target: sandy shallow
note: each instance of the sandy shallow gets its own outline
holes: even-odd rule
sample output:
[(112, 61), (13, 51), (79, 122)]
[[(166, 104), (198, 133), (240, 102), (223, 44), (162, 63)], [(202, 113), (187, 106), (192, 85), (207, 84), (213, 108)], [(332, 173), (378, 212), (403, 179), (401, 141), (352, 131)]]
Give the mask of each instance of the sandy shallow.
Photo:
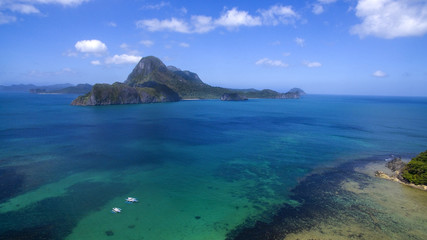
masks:
[[(320, 240), (333, 239), (417, 239), (427, 239), (427, 194), (426, 192), (421, 190), (402, 185), (398, 183), (374, 177), (375, 170), (380, 170), (387, 171), (384, 166), (384, 162), (375, 162), (354, 170), (357, 172), (369, 176), (363, 185), (350, 179), (347, 179), (339, 183), (341, 189), (354, 194), (353, 199), (348, 201), (356, 201), (352, 205), (354, 210), (346, 212), (337, 212), (327, 217), (310, 229), (305, 230), (298, 232), (289, 234), (283, 239), (288, 240), (308, 240), (316, 239)], [(358, 216), (361, 213), (367, 216), (368, 221), (361, 221)]]

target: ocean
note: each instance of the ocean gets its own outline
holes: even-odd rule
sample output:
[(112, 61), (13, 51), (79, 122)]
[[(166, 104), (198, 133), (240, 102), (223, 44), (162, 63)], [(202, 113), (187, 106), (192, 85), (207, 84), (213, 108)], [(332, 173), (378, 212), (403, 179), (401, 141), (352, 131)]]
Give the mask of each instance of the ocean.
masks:
[[(415, 214), (427, 210), (427, 197), (425, 192), (373, 177), (372, 163), (378, 168), (391, 153), (408, 159), (427, 149), (427, 97), (391, 97), (308, 95), (296, 100), (251, 99), (243, 102), (224, 102), (217, 100), (183, 101), (171, 103), (86, 107), (70, 106), (75, 95), (16, 93), (0, 93), (0, 239), (143, 239), (147, 240), (254, 239), (298, 239), (297, 234), (305, 234), (306, 239), (322, 236), (337, 239), (372, 239), (379, 236), (384, 239), (427, 239), (427, 217)], [(412, 197), (405, 202), (390, 202), (396, 194)], [(140, 202), (131, 204), (125, 202), (126, 197), (136, 197)], [(349, 219), (346, 225), (339, 230), (331, 228), (332, 224), (341, 224)], [(113, 207), (122, 208), (122, 213), (111, 213)], [(404, 212), (391, 211), (397, 207), (406, 207)], [(389, 196), (380, 194), (389, 193), (393, 189), (399, 189)]]

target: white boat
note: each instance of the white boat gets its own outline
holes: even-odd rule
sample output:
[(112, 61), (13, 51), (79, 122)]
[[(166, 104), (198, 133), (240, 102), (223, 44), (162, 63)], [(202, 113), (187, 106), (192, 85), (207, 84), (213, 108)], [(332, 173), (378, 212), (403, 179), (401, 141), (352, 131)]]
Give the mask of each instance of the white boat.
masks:
[(138, 199), (137, 199), (133, 197), (128, 197), (126, 200), (126, 202), (130, 203), (134, 203), (138, 202)]
[(115, 213), (120, 213), (122, 209), (120, 208), (114, 207), (113, 209), (112, 207), (112, 212)]

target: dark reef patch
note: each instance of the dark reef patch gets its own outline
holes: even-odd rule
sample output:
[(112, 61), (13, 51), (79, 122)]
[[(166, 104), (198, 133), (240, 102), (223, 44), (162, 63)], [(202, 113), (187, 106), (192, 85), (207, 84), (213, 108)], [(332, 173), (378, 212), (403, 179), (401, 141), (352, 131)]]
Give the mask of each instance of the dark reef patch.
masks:
[[(296, 207), (286, 204), (280, 208), (267, 220), (261, 220), (254, 223), (249, 219), (245, 223), (230, 231), (227, 236), (226, 240), (282, 240), (289, 234), (311, 229), (327, 219), (333, 218), (342, 223), (346, 222), (350, 219), (354, 220), (366, 227), (366, 230), (375, 231), (383, 229), (399, 228), (392, 219), (390, 219), (379, 211), (364, 203), (357, 201), (355, 193), (343, 190), (340, 185), (344, 180), (348, 180), (357, 182), (362, 190), (369, 184), (369, 176), (355, 171), (354, 168), (364, 166), (368, 163), (385, 158), (376, 156), (371, 158), (362, 159), (342, 164), (334, 168), (326, 170), (322, 173), (315, 173), (306, 177), (292, 190), (292, 199), (302, 203)], [(363, 239), (363, 233), (350, 233), (347, 237), (346, 233), (336, 233), (350, 239)], [(384, 221), (377, 221), (381, 219)]]
[(22, 191), (22, 186), (24, 181), (24, 177), (21, 175), (17, 173), (16, 168), (11, 167), (8, 167), (4, 168), (0, 168), (0, 202), (2, 202), (6, 199), (10, 198), (16, 195), (20, 192)]

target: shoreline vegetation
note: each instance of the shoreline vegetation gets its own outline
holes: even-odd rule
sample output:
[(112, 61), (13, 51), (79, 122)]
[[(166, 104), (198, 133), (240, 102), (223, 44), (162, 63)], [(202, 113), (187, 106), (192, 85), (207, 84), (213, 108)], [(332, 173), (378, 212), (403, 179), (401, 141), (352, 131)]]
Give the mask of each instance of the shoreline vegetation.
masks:
[(427, 191), (427, 151), (421, 153), (409, 161), (409, 163), (406, 163), (399, 157), (392, 156), (392, 157), (388, 159), (385, 165), (391, 172), (387, 173), (383, 171), (377, 170), (375, 172), (375, 176), (381, 178), (396, 182), (414, 188), (422, 190)]

